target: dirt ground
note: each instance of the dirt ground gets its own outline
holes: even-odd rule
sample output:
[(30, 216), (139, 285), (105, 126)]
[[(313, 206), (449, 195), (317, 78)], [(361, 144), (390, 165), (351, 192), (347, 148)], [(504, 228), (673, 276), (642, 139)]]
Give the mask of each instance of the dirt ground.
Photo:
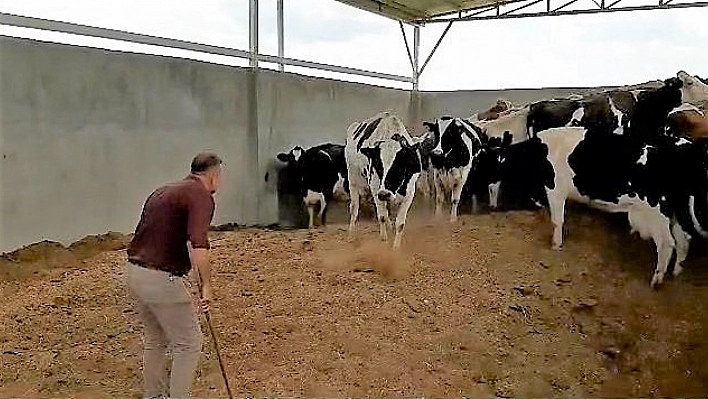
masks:
[[(550, 224), (544, 212), (513, 212), (462, 216), (457, 224), (440, 223), (421, 216), (409, 218), (402, 249), (395, 254), (379, 242), (377, 226), (365, 220), (354, 237), (345, 232), (344, 216), (331, 217), (329, 226), (312, 231), (286, 231), (250, 229), (212, 233), (215, 300), (211, 319), (235, 396), (435, 396), (572, 397), (705, 396), (708, 392), (707, 336), (708, 272), (698, 242), (683, 275), (668, 279), (657, 293), (648, 287), (656, 259), (652, 244), (630, 236), (622, 218), (570, 208), (564, 251), (550, 251)], [(51, 242), (36, 244), (0, 259), (0, 320), (0, 396), (87, 398), (140, 398), (141, 388), (141, 329), (122, 281), (127, 237), (111, 234), (87, 239), (68, 248)], [(205, 344), (194, 396), (227, 396), (206, 328)]]

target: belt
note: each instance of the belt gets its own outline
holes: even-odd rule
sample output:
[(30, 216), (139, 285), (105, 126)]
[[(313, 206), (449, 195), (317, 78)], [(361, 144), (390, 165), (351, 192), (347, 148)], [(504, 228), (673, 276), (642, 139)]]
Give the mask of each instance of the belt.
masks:
[(159, 271), (167, 273), (172, 277), (183, 277), (187, 274), (179, 274), (172, 271), (170, 271), (164, 270), (149, 264), (145, 262), (134, 259), (129, 259), (128, 262), (134, 265), (147, 269)]

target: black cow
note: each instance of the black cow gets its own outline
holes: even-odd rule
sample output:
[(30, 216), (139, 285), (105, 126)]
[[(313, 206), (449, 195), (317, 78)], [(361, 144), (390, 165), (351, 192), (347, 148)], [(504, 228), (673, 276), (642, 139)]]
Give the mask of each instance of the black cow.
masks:
[(299, 146), (294, 147), (289, 153), (279, 153), (276, 158), (286, 164), (286, 170), (288, 174), (287, 181), (283, 183), (289, 192), (295, 192), (302, 200), (309, 215), (308, 228), (314, 227), (314, 220), (315, 206), (319, 205), (319, 217), (322, 225), (326, 225), (326, 212), (328, 203), (337, 195), (345, 196), (348, 192), (347, 171), (343, 145), (327, 143), (304, 150)]

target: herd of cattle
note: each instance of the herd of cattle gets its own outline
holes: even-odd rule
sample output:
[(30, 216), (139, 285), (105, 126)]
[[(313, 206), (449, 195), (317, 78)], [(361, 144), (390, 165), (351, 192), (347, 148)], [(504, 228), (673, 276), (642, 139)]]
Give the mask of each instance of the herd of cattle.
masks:
[(430, 193), (435, 199), (435, 214), (440, 216), (447, 198), (451, 203), (450, 222), (456, 221), (463, 190), (476, 204), (478, 199), (487, 199), (491, 209), (548, 207), (553, 227), (552, 248), (562, 249), (565, 204), (569, 200), (608, 212), (622, 212), (627, 214), (632, 233), (637, 231), (643, 239), (652, 239), (656, 246), (658, 262), (650, 285), (656, 288), (662, 283), (675, 250), (676, 254), (673, 275), (680, 273), (692, 239), (708, 239), (708, 121), (702, 110), (708, 102), (708, 81), (681, 71), (657, 86), (612, 90), (540, 101), (518, 107), (501, 99), (487, 111), (465, 118), (446, 116), (422, 123), (428, 131), (417, 137), (411, 136), (401, 120), (394, 112), (383, 112), (348, 126), (345, 145), (329, 143), (307, 149), (298, 147), (276, 156), (292, 171), (289, 184), (300, 190), (309, 218), (310, 228), (314, 225), (315, 207), (319, 205), (319, 218), (324, 225), (327, 205), (336, 195), (349, 196), (350, 231), (354, 230), (362, 198), (373, 198), (382, 239), (387, 240), (391, 221), (390, 212), (395, 212), (394, 249), (400, 246), (406, 219), (417, 189)]

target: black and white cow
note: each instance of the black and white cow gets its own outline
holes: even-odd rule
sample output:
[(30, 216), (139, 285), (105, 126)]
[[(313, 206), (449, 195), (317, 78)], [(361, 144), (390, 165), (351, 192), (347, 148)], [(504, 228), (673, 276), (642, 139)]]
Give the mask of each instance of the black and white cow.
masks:
[[(563, 244), (563, 229), (566, 200), (574, 201), (608, 212), (626, 213), (632, 232), (637, 232), (643, 239), (652, 239), (656, 245), (658, 260), (651, 284), (654, 288), (663, 282), (674, 248), (677, 252), (677, 261), (674, 274), (681, 273), (681, 263), (686, 259), (691, 228), (695, 222), (689, 217), (694, 207), (695, 195), (699, 194), (702, 201), (701, 207), (705, 210), (708, 203), (706, 169), (708, 158), (705, 152), (697, 151), (695, 146), (686, 139), (663, 136), (648, 144), (635, 136), (600, 133), (580, 127), (564, 127), (550, 129), (539, 133), (538, 154), (545, 153), (545, 165), (539, 172), (543, 181), (554, 229), (552, 248), (560, 250)], [(678, 215), (685, 215), (676, 222)]]
[(527, 119), (527, 127), (528, 137), (532, 137), (538, 132), (554, 127), (566, 126), (570, 124), (576, 111), (581, 108), (582, 104), (578, 99), (552, 99), (550, 100), (543, 100), (530, 104)]
[(430, 165), (432, 170), (435, 189), (435, 215), (439, 218), (442, 214), (442, 207), (445, 201), (445, 196), (449, 193), (451, 202), (450, 221), (456, 222), (458, 215), (458, 208), (462, 191), (471, 172), (476, 168), (478, 159), (486, 141), (486, 136), (479, 127), (462, 118), (454, 118), (450, 116), (443, 116), (433, 122), (423, 122), (433, 140), (434, 146), (430, 154)]
[[(545, 156), (544, 149), (538, 146), (540, 140), (536, 137), (523, 141), (514, 142), (511, 134), (506, 132), (501, 139), (497, 137), (490, 138), (480, 156), (476, 174), (478, 182), (476, 186), (472, 188), (476, 195), (483, 195), (483, 190), (487, 190), (489, 207), (493, 210), (499, 210), (501, 202), (505, 210), (520, 209), (533, 210), (546, 205), (543, 176), (540, 172), (544, 167), (543, 160)], [(503, 201), (499, 201), (502, 194)]]
[(348, 189), (346, 164), (343, 145), (330, 143), (325, 143), (305, 150), (299, 146), (294, 147), (289, 153), (279, 153), (276, 159), (287, 164), (290, 189), (298, 192), (309, 214), (308, 228), (314, 227), (314, 221), (315, 207), (319, 205), (318, 216), (322, 225), (326, 224), (326, 214), (327, 206), (335, 197), (346, 198)]
[(388, 241), (389, 211), (396, 207), (394, 248), (400, 247), (407, 215), (415, 196), (416, 184), (422, 170), (422, 162), (419, 149), (421, 140), (412, 138), (399, 117), (394, 112), (382, 112), (361, 122), (352, 123), (348, 128), (345, 151), (350, 197), (350, 218), (349, 231), (354, 231), (359, 212), (360, 197), (370, 193), (374, 200), (382, 240)]

